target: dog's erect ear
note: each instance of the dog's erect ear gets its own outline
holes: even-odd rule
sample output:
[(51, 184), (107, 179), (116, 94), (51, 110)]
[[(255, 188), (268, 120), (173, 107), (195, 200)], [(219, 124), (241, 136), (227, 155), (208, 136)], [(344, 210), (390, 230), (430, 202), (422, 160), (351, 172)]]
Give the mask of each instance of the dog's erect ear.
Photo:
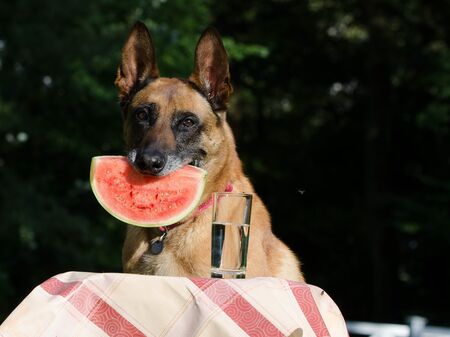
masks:
[(133, 27), (123, 48), (121, 62), (118, 68), (115, 83), (119, 91), (119, 95), (122, 99), (127, 96), (135, 86), (137, 86), (150, 78), (155, 78), (159, 76), (159, 72), (156, 63), (155, 52), (151, 36), (145, 25), (141, 22), (137, 22)]
[(232, 92), (232, 87), (230, 81), (228, 58), (220, 36), (216, 29), (210, 27), (204, 31), (198, 42), (195, 53), (195, 61), (194, 70), (189, 79), (197, 85), (206, 96), (214, 111), (226, 110), (229, 96)]

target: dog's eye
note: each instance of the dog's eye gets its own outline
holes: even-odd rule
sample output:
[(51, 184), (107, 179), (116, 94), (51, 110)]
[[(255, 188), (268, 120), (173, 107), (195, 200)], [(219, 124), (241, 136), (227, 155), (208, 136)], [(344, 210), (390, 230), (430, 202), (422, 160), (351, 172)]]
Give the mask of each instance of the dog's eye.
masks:
[(196, 121), (191, 117), (187, 117), (182, 120), (181, 124), (183, 128), (189, 128), (193, 127), (196, 123)]
[(149, 117), (148, 113), (146, 109), (138, 109), (135, 114), (137, 120), (143, 122), (143, 121), (147, 121)]

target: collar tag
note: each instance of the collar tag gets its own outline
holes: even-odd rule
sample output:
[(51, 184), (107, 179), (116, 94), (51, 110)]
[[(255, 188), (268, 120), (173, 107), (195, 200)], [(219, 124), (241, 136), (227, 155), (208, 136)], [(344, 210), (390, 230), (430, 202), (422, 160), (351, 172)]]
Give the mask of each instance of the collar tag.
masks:
[(168, 231), (167, 232), (167, 227), (162, 227), (159, 229), (163, 228), (164, 230), (161, 236), (156, 238), (151, 241), (151, 245), (150, 250), (153, 255), (159, 255), (162, 251), (164, 247), (164, 241), (167, 235)]

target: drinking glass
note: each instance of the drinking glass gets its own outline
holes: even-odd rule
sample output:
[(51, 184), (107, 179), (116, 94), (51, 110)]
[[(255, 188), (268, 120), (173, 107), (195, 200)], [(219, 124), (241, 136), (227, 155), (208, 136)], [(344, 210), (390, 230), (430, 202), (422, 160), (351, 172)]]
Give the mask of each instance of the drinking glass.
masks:
[(247, 261), (247, 257), (250, 229), (250, 223), (252, 200), (252, 195), (245, 193), (215, 192), (213, 196), (212, 242), (211, 251), (211, 277), (216, 278), (245, 278)]

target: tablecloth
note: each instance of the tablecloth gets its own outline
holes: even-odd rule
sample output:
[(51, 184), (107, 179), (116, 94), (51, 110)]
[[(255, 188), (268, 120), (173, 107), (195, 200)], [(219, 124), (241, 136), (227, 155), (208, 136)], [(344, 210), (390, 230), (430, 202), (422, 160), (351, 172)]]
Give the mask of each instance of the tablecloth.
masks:
[(68, 272), (50, 278), (34, 289), (0, 326), (0, 336), (7, 337), (44, 336), (63, 337), (84, 336), (88, 337), (121, 336), (165, 336), (169, 337), (196, 336), (200, 337), (209, 336), (260, 336), (268, 337), (283, 336), (300, 337), (317, 336), (348, 337), (344, 319), (335, 303), (324, 291), (316, 286), (273, 278), (259, 278), (234, 280), (150, 276), (114, 273), (100, 273)]

